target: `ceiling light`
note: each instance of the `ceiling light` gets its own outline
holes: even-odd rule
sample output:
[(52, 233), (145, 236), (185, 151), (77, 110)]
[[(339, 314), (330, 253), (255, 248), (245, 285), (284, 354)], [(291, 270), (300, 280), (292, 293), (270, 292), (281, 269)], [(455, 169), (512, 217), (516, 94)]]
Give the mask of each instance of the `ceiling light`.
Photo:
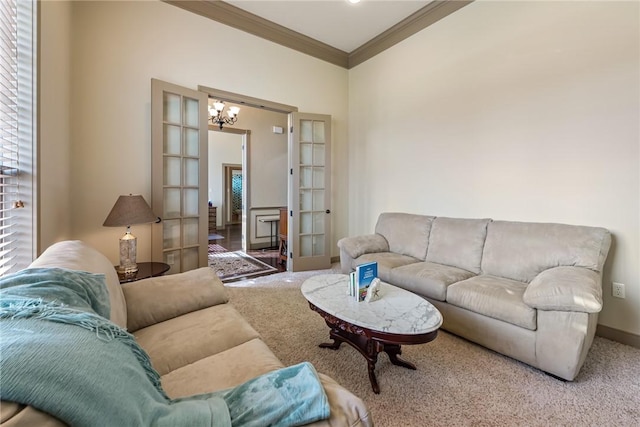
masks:
[(209, 105), (209, 112), (210, 116), (209, 118), (213, 124), (217, 124), (222, 131), (222, 129), (224, 124), (233, 125), (237, 121), (240, 108), (235, 106), (229, 107), (227, 111), (227, 117), (223, 117), (223, 111), (225, 107), (224, 102), (220, 101), (215, 101), (213, 106)]
[(348, 0), (349, 2), (350, 3), (355, 4), (360, 2), (360, 0)]

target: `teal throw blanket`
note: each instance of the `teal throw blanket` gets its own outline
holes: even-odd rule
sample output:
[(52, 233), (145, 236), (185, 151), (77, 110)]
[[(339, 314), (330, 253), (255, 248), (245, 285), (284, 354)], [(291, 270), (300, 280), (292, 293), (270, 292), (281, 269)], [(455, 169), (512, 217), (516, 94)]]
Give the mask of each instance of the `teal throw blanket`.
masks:
[(108, 293), (103, 275), (62, 269), (29, 269), (0, 279), (0, 399), (32, 406), (50, 414), (72, 426), (243, 426), (252, 427), (301, 425), (328, 418), (329, 410), (327, 398), (313, 366), (307, 362), (262, 375), (232, 389), (171, 400), (162, 389), (159, 375), (152, 366), (148, 356), (129, 333), (107, 320), (110, 312)]

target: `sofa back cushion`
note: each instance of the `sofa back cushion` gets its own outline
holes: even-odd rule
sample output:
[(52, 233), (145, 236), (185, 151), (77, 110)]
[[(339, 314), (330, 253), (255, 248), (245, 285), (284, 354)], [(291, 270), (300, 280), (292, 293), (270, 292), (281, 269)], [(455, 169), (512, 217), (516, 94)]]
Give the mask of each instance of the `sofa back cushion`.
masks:
[(432, 224), (427, 253), (426, 261), (460, 268), (478, 274), (480, 273), (482, 256), (487, 230), (490, 219), (469, 219), (437, 217)]
[(430, 216), (402, 213), (381, 213), (376, 224), (375, 232), (383, 236), (387, 241), (389, 245), (389, 250), (394, 253), (410, 256), (424, 261), (427, 253), (427, 249), (432, 222), (434, 217)]
[(482, 261), (482, 272), (484, 273), (528, 283), (541, 272), (553, 267), (564, 266), (573, 266), (582, 267), (601, 272), (609, 249), (611, 240), (610, 233), (604, 228), (545, 223), (535, 223), (500, 221), (492, 221), (488, 226)]
[(28, 268), (63, 268), (73, 270), (86, 271), (92, 273), (104, 274), (109, 295), (111, 312), (110, 319), (112, 322), (123, 328), (127, 328), (127, 311), (126, 304), (119, 280), (113, 264), (101, 253), (87, 244), (78, 240), (73, 241), (64, 241), (56, 243), (48, 248), (35, 260), (31, 264)]

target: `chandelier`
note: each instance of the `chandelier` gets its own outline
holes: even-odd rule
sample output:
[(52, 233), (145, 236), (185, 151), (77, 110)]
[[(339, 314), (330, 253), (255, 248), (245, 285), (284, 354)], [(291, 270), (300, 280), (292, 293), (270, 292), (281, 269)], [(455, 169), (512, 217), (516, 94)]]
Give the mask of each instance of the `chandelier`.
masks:
[(228, 108), (226, 113), (227, 117), (224, 116), (223, 111), (225, 108), (224, 102), (220, 101), (213, 102), (213, 106), (209, 105), (209, 111), (210, 119), (213, 124), (217, 124), (222, 131), (223, 124), (232, 125), (237, 121), (238, 115), (240, 108), (235, 106), (232, 106)]

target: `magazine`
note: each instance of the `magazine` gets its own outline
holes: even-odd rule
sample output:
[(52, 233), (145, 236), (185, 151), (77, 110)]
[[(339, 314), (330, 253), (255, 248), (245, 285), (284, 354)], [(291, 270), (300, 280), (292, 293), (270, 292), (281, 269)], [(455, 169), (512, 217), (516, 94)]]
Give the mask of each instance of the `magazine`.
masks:
[(377, 262), (371, 262), (359, 265), (356, 268), (355, 274), (357, 294), (357, 301), (364, 301), (367, 294), (367, 290), (371, 284), (374, 279), (378, 277), (378, 267)]

